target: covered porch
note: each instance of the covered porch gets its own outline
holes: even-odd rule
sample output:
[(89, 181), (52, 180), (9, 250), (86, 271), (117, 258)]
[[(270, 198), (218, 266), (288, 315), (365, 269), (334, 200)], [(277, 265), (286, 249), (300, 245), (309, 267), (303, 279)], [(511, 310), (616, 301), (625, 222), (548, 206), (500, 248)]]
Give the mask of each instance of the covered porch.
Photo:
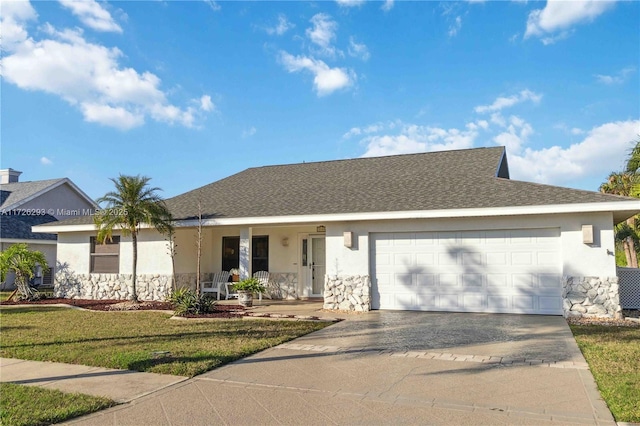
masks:
[[(274, 300), (322, 299), (324, 292), (324, 282), (326, 271), (326, 227), (320, 224), (307, 225), (243, 226), (203, 226), (201, 230), (200, 269), (200, 282), (212, 281), (214, 274), (224, 271), (239, 270), (239, 280), (249, 277), (259, 271), (267, 271), (269, 275), (269, 283), (263, 297)], [(198, 227), (177, 227), (174, 239), (175, 254), (174, 263), (177, 287), (188, 287), (195, 288), (198, 257)]]

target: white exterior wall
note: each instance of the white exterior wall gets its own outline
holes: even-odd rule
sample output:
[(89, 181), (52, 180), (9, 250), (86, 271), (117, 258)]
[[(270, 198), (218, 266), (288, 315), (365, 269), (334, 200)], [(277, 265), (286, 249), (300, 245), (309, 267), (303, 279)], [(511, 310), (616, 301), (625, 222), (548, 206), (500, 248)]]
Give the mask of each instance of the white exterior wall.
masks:
[[(167, 240), (157, 232), (149, 230), (142, 230), (138, 236), (138, 255), (137, 274), (163, 274), (168, 275), (172, 273), (171, 266), (171, 260), (167, 246)], [(95, 232), (75, 232), (73, 233), (59, 233), (58, 238), (58, 263), (71, 272), (78, 274), (90, 274), (90, 236), (96, 236)], [(119, 259), (119, 274), (132, 274), (133, 257), (131, 237), (121, 237)]]
[[(560, 228), (563, 262), (563, 276), (588, 276), (611, 277), (616, 276), (613, 222), (612, 213), (563, 214), (532, 216), (515, 216), (492, 218), (432, 219), (327, 223), (327, 274), (340, 276), (349, 275), (369, 275), (369, 234), (375, 232), (455, 231), (542, 228)], [(594, 244), (588, 245), (582, 243), (582, 224), (590, 224), (594, 226)], [(345, 248), (343, 232), (353, 231), (355, 243), (353, 248)]]

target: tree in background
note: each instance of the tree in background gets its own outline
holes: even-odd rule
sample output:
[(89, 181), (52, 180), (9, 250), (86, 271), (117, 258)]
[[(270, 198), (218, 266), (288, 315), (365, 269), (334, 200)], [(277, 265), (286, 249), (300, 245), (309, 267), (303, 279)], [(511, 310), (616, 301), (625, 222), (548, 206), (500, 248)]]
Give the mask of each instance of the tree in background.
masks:
[(103, 207), (102, 213), (94, 215), (94, 222), (98, 229), (97, 240), (102, 243), (111, 240), (113, 231), (117, 229), (125, 236), (131, 236), (133, 249), (132, 288), (131, 301), (138, 301), (136, 288), (137, 258), (137, 245), (138, 233), (143, 225), (149, 226), (166, 235), (170, 234), (173, 228), (171, 215), (163, 200), (157, 193), (162, 189), (148, 186), (150, 178), (142, 176), (129, 176), (121, 175), (116, 179), (111, 179), (117, 190), (109, 192), (96, 201)]
[[(640, 140), (638, 140), (629, 155), (624, 172), (615, 172), (611, 173), (607, 181), (600, 186), (600, 192), (617, 195), (631, 197), (640, 198)], [(640, 241), (640, 217), (637, 215), (630, 218), (625, 222), (617, 225), (615, 231), (616, 242), (620, 245), (625, 255), (626, 262), (628, 267), (638, 268), (638, 248)]]
[(5, 280), (7, 273), (14, 271), (16, 290), (24, 299), (31, 300), (36, 292), (30, 287), (30, 280), (35, 277), (35, 271), (39, 265), (45, 273), (50, 269), (43, 252), (29, 250), (27, 243), (18, 243), (11, 246), (0, 253), (0, 269), (1, 281)]

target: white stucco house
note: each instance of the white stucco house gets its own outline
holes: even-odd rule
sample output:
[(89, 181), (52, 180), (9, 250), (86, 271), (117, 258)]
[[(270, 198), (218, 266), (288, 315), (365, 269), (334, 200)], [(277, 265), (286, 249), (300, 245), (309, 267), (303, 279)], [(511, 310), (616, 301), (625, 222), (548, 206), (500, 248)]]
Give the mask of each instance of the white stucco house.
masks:
[[(324, 298), (325, 308), (347, 310), (383, 309), (616, 316), (620, 310), (614, 251), (614, 225), (640, 211), (640, 201), (611, 195), (511, 180), (504, 148), (497, 147), (251, 168), (166, 201), (176, 221), (175, 272), (180, 285), (194, 284), (196, 267), (195, 230), (200, 203), (205, 228), (202, 261), (205, 278), (218, 271), (239, 267), (243, 277), (261, 269), (270, 271), (272, 298)], [(64, 222), (33, 227), (36, 232), (58, 233), (58, 260), (65, 266), (56, 274), (56, 292), (67, 297), (127, 298), (131, 271), (131, 242), (122, 236), (109, 247), (94, 245), (95, 227), (89, 219), (75, 218)], [(139, 239), (138, 287), (141, 299), (164, 298), (170, 290), (172, 263), (165, 237), (151, 230), (143, 230)]]
[[(20, 181), (20, 176), (22, 172), (9, 168), (0, 170), (0, 250), (4, 250), (15, 243), (26, 243), (31, 250), (41, 251), (45, 256), (50, 267), (50, 271), (39, 278), (43, 284), (50, 285), (55, 272), (56, 260), (56, 235), (51, 233), (36, 233), (32, 231), (32, 227), (37, 225), (64, 220), (73, 217), (85, 215), (91, 216), (98, 205), (68, 178), (63, 178), (33, 181)], [(5, 282), (1, 283), (0, 288), (13, 288), (13, 274), (8, 274)]]

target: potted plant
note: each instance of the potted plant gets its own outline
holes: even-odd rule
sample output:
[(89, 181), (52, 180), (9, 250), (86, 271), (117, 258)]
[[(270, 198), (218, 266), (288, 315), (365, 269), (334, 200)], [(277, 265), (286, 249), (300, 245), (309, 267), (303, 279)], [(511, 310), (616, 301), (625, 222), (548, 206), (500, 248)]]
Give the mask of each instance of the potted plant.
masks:
[(240, 272), (238, 268), (232, 268), (229, 272), (231, 276), (232, 280), (232, 282), (239, 282), (239, 276)]
[(253, 294), (263, 292), (265, 291), (265, 287), (261, 284), (259, 280), (255, 278), (247, 278), (233, 285), (233, 289), (238, 293), (239, 304), (246, 307), (251, 307), (253, 303)]

